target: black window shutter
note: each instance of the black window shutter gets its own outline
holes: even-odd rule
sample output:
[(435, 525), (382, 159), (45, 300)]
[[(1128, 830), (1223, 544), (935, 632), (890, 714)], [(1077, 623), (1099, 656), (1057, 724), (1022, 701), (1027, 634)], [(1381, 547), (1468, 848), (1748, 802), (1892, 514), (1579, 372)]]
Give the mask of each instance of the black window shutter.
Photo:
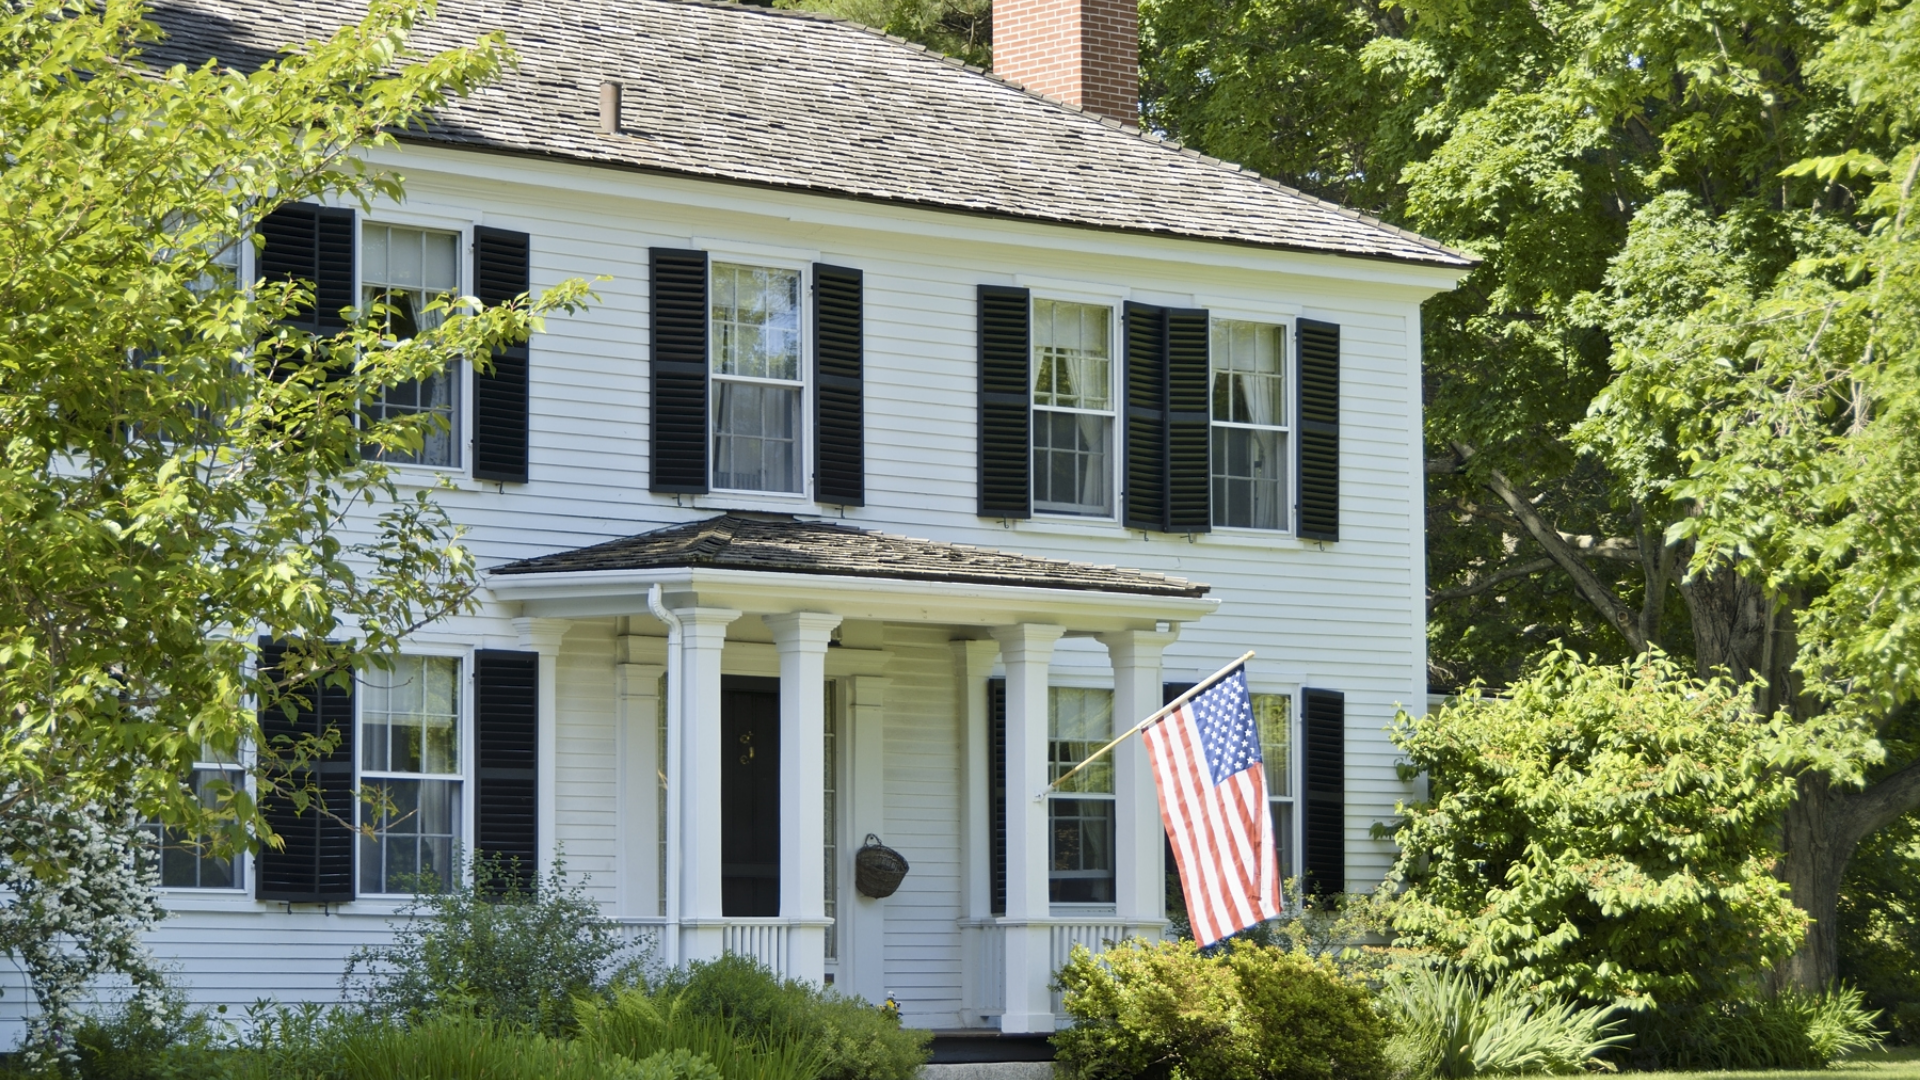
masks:
[(985, 517), (1026, 518), (1031, 515), (1031, 464), (1030, 300), (1028, 289), (981, 285), (978, 292), (979, 402), (978, 514)]
[(1128, 302), (1125, 307), (1125, 370), (1126, 392), (1125, 411), (1126, 483), (1124, 505), (1125, 526), (1154, 532), (1165, 530), (1167, 513), (1167, 446), (1166, 401), (1167, 393), (1166, 308)]
[(1210, 423), (1209, 399), (1210, 369), (1210, 313), (1200, 309), (1176, 309), (1167, 311), (1167, 512), (1165, 530), (1171, 532), (1208, 532), (1211, 526)]
[(705, 251), (651, 248), (651, 491), (659, 493), (706, 493), (709, 489), (708, 454), (708, 261)]
[(991, 914), (1002, 917), (1006, 911), (1007, 873), (1007, 707), (1006, 684), (1004, 679), (990, 679), (988, 685), (988, 748), (989, 760), (987, 769), (990, 849)]
[(853, 506), (864, 505), (863, 328), (863, 275), (861, 270), (818, 264), (814, 266), (815, 332), (815, 499), (820, 502)]
[(477, 650), (475, 656), (475, 712), (476, 777), (474, 846), (477, 854), (498, 862), (504, 885), (523, 890), (532, 889), (538, 876), (538, 701), (539, 653), (507, 650)]
[[(256, 866), (256, 897), (261, 900), (314, 903), (347, 901), (354, 898), (355, 798), (353, 782), (355, 720), (353, 683), (344, 686), (304, 686), (293, 692), (303, 699), (291, 717), (279, 704), (262, 708), (257, 715), (265, 745), (284, 747), (285, 743), (337, 731), (339, 744), (325, 757), (310, 761), (307, 768), (278, 770), (277, 776), (292, 788), (309, 788), (313, 796), (303, 812), (285, 795), (269, 796), (262, 800), (261, 813), (284, 844), (280, 849), (262, 848)], [(283, 643), (262, 639), (258, 662), (264, 674), (278, 667), (287, 650)]]
[(1339, 325), (1300, 318), (1297, 322), (1299, 357), (1299, 431), (1298, 535), (1308, 540), (1337, 541), (1339, 537), (1340, 430), (1340, 330)]
[(1306, 689), (1303, 693), (1304, 702), (1303, 747), (1304, 784), (1304, 872), (1307, 889), (1322, 896), (1345, 892), (1345, 753), (1344, 693), (1330, 690)]
[[(526, 342), (495, 350), (490, 372), (474, 376), (473, 475), (479, 479), (520, 483), (528, 481), (530, 352)], [(530, 291), (530, 237), (527, 233), (481, 226), (474, 232), (475, 294), (487, 306), (503, 305)]]
[(351, 209), (324, 207), (303, 202), (277, 207), (260, 222), (259, 231), (264, 242), (260, 258), (261, 276), (269, 282), (306, 281), (312, 286), (315, 303), (287, 320), (290, 324), (314, 334), (332, 335), (348, 325), (339, 312), (356, 306), (354, 283), (355, 214)]

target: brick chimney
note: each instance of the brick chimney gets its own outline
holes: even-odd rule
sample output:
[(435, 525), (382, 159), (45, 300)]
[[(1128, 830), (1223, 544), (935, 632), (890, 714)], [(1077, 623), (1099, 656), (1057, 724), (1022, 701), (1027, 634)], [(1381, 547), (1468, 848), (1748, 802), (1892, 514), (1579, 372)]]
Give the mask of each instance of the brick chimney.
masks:
[(996, 73), (1033, 91), (1130, 124), (1138, 122), (1138, 0), (995, 0), (992, 9), (993, 66)]

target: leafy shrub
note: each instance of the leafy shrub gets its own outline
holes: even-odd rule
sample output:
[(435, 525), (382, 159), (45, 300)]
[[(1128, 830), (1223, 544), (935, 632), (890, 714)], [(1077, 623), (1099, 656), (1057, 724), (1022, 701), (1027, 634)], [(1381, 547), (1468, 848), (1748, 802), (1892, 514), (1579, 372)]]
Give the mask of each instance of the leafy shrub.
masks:
[(1774, 997), (1671, 1008), (1630, 1018), (1629, 1023), (1636, 1037), (1635, 1064), (1682, 1069), (1823, 1068), (1851, 1052), (1878, 1047), (1877, 1013), (1866, 1008), (1861, 991), (1835, 988), (1818, 995), (1789, 990)]
[(171, 986), (161, 992), (157, 1008), (150, 998), (135, 998), (105, 1013), (82, 1014), (73, 1031), (76, 1068), (81, 1080), (194, 1080), (211, 1072), (223, 1041), (211, 1015), (188, 1007), (184, 995)]
[(557, 864), (546, 880), (529, 889), (515, 887), (510, 869), (484, 857), (473, 861), (472, 883), (416, 895), (403, 912), (391, 945), (359, 947), (349, 958), (341, 983), (344, 998), (358, 1001), (369, 1015), (415, 1019), (451, 1012), (527, 1026), (551, 1035), (572, 1027), (574, 998), (602, 993), (621, 972), (615, 964), (627, 950), (581, 885), (568, 883), (564, 869)]
[(1203, 955), (1191, 942), (1149, 943), (1137, 940), (1120, 943), (1098, 957), (1078, 945), (1055, 979), (1076, 1025), (1053, 1036), (1058, 1062), (1074, 1080), (1209, 1080), (1216, 1077), (1257, 1080), (1374, 1080), (1388, 1075), (1385, 1051), (1386, 1027), (1362, 987), (1341, 979), (1328, 961), (1255, 944), (1236, 943), (1227, 949)]
[(658, 1051), (628, 1068), (619, 1076), (617, 1080), (723, 1080), (720, 1071), (706, 1056), (684, 1049)]
[(1409, 1078), (1455, 1078), (1536, 1073), (1574, 1073), (1596, 1066), (1607, 1051), (1625, 1044), (1630, 1037), (1617, 1032), (1623, 1021), (1608, 1019), (1616, 1011), (1608, 1007), (1582, 1008), (1561, 1000), (1540, 1000), (1507, 983), (1488, 987), (1460, 972), (1416, 967), (1388, 980), (1381, 1003), (1395, 1024), (1389, 1055)]
[(1753, 715), (1750, 691), (1720, 680), (1700, 681), (1658, 654), (1615, 667), (1592, 664), (1567, 651), (1552, 652), (1503, 699), (1466, 697), (1419, 721), (1401, 720), (1393, 737), (1414, 769), (1430, 774), (1431, 801), (1404, 808), (1394, 876), (1406, 883), (1391, 916), (1402, 945), (1430, 949), (1486, 978), (1634, 1008), (1729, 998), (1795, 950), (1807, 924), (1773, 873), (1779, 816), (1796, 794), (1790, 763), (1805, 759), (1806, 729)]
[(928, 1057), (929, 1033), (902, 1028), (898, 1019), (858, 998), (820, 990), (796, 981), (783, 981), (750, 958), (730, 954), (710, 962), (698, 962), (665, 977), (657, 993), (687, 1015), (720, 1017), (736, 1023), (741, 1034), (772, 1040), (789, 1040), (813, 1049), (820, 1056), (820, 1080), (914, 1080)]
[(580, 1001), (577, 1010), (577, 1040), (604, 1055), (619, 1055), (653, 1069), (663, 1068), (666, 1062), (684, 1060), (676, 1055), (700, 1058), (723, 1080), (812, 1080), (821, 1075), (821, 1052), (808, 1041), (748, 1033), (738, 1022), (721, 1015), (697, 1015), (669, 994), (652, 997), (638, 988), (626, 988), (604, 1001)]

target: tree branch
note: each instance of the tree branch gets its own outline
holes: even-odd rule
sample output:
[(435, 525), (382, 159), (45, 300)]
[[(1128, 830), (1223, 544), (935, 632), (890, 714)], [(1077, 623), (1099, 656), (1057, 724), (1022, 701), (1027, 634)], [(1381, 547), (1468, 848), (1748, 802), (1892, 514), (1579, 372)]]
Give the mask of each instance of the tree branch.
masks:
[(1843, 834), (1838, 838), (1850, 843), (1856, 843), (1905, 814), (1920, 807), (1920, 760), (1916, 760), (1863, 790), (1845, 795), (1836, 832)]
[(1457, 454), (1427, 459), (1425, 463), (1425, 474), (1430, 476), (1458, 474), (1464, 470), (1464, 459)]
[(1479, 594), (1507, 581), (1530, 576), (1543, 570), (1550, 569), (1556, 564), (1551, 558), (1541, 557), (1528, 562), (1510, 566), (1468, 584), (1436, 591), (1430, 594), (1427, 605), (1430, 610), (1439, 603), (1468, 597)]
[[(1504, 503), (1526, 531), (1546, 552), (1547, 556), (1573, 579), (1576, 588), (1627, 641), (1636, 652), (1644, 651), (1648, 645), (1647, 637), (1640, 631), (1635, 615), (1586, 565), (1578, 548), (1563, 537), (1562, 533), (1544, 520), (1529, 500), (1521, 495), (1500, 470), (1489, 470), (1485, 484)], [(1470, 456), (1470, 451), (1456, 443), (1456, 451), (1464, 458)]]

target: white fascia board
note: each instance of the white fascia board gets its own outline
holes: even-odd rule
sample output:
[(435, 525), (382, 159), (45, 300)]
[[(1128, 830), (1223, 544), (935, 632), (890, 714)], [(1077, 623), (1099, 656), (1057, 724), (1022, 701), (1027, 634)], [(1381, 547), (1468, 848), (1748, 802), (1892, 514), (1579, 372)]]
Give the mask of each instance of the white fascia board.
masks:
[(431, 168), (468, 181), (478, 176), (570, 195), (591, 194), (713, 210), (736, 215), (760, 215), (802, 224), (864, 230), (942, 240), (1007, 245), (1106, 258), (1134, 258), (1349, 282), (1402, 290), (1415, 302), (1453, 288), (1473, 268), (1433, 266), (1374, 258), (1316, 253), (1225, 242), (1134, 233), (1071, 223), (1048, 223), (889, 203), (880, 200), (797, 191), (719, 178), (708, 179), (502, 151), (409, 144), (361, 151), (371, 165), (419, 172)]
[(825, 612), (859, 620), (936, 623), (992, 627), (1027, 622), (1056, 623), (1077, 634), (1153, 628), (1160, 622), (1190, 623), (1216, 610), (1221, 602), (1210, 597), (1178, 597), (1108, 592), (706, 568), (616, 571), (612, 570), (488, 575), (487, 586), (497, 600), (521, 604), (523, 614), (530, 617), (589, 618), (646, 612), (648, 589), (658, 583), (672, 606), (728, 607), (750, 614), (776, 614), (805, 611)]

